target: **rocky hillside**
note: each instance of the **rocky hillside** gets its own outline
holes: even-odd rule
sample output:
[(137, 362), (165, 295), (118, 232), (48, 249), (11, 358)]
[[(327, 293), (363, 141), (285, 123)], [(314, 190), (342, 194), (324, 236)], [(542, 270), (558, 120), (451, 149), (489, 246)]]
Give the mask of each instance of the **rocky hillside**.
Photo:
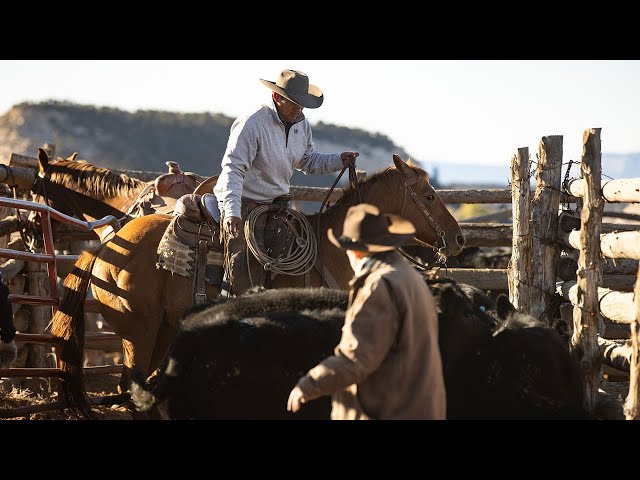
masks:
[[(201, 113), (185, 114), (162, 111), (139, 111), (132, 113), (112, 108), (81, 105), (62, 102), (47, 102), (38, 104), (26, 103), (18, 104), (0, 118), (0, 163), (7, 163), (12, 152), (35, 157), (39, 146), (49, 143), (55, 145), (57, 156), (66, 157), (77, 151), (80, 158), (102, 167), (130, 170), (165, 171), (165, 161), (177, 161), (183, 170), (196, 172), (204, 176), (220, 173), (220, 161), (226, 147), (229, 130), (234, 118), (214, 113)], [(397, 153), (407, 160), (408, 154), (384, 135), (329, 124), (319, 123), (314, 126), (314, 140), (318, 149), (327, 152), (338, 152), (346, 150), (359, 150), (358, 168), (372, 172), (392, 164), (392, 154)], [(335, 177), (327, 175), (306, 176), (301, 174), (295, 176), (293, 184), (329, 186)]]

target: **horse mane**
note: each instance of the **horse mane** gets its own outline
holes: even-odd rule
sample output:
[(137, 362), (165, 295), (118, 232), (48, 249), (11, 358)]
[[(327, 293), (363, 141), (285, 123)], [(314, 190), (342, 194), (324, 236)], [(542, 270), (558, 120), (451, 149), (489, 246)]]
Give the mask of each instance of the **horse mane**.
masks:
[[(386, 177), (391, 175), (398, 170), (393, 165), (373, 172), (360, 181), (358, 185), (359, 191), (363, 194), (374, 184), (378, 182), (382, 177)], [(356, 195), (354, 188), (350, 185), (344, 189), (342, 194), (338, 200), (347, 200), (351, 197)], [(411, 168), (415, 170), (420, 174), (428, 176), (427, 172), (420, 168), (418, 164), (414, 163), (410, 158), (406, 163)], [(338, 202), (335, 202), (328, 210), (336, 206)]]
[(101, 198), (110, 198), (122, 195), (128, 195), (130, 191), (140, 189), (145, 185), (144, 181), (121, 174), (115, 173), (106, 168), (98, 167), (87, 162), (81, 162), (59, 158), (49, 164), (47, 172), (51, 181), (57, 184), (64, 185), (84, 195)]

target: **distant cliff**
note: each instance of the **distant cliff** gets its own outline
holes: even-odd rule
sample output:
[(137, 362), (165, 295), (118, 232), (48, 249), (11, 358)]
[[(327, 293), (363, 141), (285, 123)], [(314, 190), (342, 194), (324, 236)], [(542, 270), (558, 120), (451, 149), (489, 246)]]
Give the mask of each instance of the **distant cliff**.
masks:
[[(35, 157), (38, 148), (46, 143), (55, 144), (56, 156), (66, 157), (77, 151), (80, 158), (102, 167), (130, 170), (166, 171), (165, 161), (177, 161), (183, 170), (207, 176), (220, 173), (220, 162), (225, 150), (230, 128), (234, 118), (214, 113), (193, 113), (187, 114), (162, 111), (139, 111), (132, 113), (118, 109), (52, 101), (38, 104), (24, 103), (16, 105), (0, 118), (0, 162), (6, 163), (12, 152)], [(320, 122), (312, 127), (317, 149), (324, 152), (359, 151), (358, 168), (372, 172), (392, 164), (392, 155), (396, 153), (407, 160), (408, 154), (384, 135)], [(294, 184), (329, 186), (335, 177), (328, 175), (300, 175), (294, 178)]]

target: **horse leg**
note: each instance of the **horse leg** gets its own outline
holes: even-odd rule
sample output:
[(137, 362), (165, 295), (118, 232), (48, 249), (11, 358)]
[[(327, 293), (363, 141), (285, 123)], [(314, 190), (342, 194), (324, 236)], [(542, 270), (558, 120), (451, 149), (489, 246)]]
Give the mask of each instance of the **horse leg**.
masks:
[[(134, 342), (124, 339), (122, 340), (124, 357), (123, 364), (123, 370), (120, 382), (118, 386), (118, 392), (120, 393), (129, 391), (131, 381), (134, 375), (134, 370), (144, 373), (145, 379), (148, 374), (150, 366), (150, 354), (135, 350)], [(159, 419), (158, 413), (152, 411), (148, 412), (138, 412), (128, 399), (127, 403), (129, 410), (134, 420), (144, 420)]]
[(126, 339), (122, 339), (123, 353), (123, 368), (120, 381), (117, 388), (119, 394), (127, 391), (131, 382), (131, 374), (133, 362), (133, 355), (134, 349), (132, 343)]

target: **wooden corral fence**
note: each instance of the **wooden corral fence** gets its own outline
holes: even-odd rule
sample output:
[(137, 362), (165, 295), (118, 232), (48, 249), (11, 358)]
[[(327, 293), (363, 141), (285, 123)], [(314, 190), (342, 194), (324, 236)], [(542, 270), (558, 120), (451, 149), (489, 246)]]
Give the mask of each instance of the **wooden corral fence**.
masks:
[[(87, 231), (110, 224), (116, 231), (120, 226), (113, 215), (93, 222), (81, 221), (61, 213), (45, 205), (20, 199), (0, 198), (0, 207), (15, 209), (18, 213), (17, 218), (6, 218), (0, 222), (0, 231), (4, 236), (22, 228), (21, 223), (25, 221), (20, 218), (20, 211), (34, 211), (40, 213), (44, 253), (16, 250), (8, 248), (0, 248), (0, 257), (9, 258), (9, 262), (4, 264), (1, 270), (4, 282), (8, 282), (27, 265), (30, 277), (28, 294), (11, 293), (8, 300), (13, 304), (23, 304), (50, 308), (48, 313), (42, 311), (40, 315), (31, 314), (30, 333), (16, 333), (15, 340), (17, 344), (53, 345), (53, 350), (55, 355), (57, 339), (50, 335), (43, 333), (51, 317), (52, 311), (57, 308), (59, 301), (57, 278), (57, 262), (75, 262), (79, 255), (56, 255), (51, 225), (52, 218), (65, 224)], [(51, 367), (37, 365), (23, 368), (0, 368), (0, 377), (33, 377), (63, 379), (63, 374), (58, 365)], [(61, 397), (59, 401), (37, 405), (8, 409), (0, 409), (0, 418), (16, 417), (53, 409), (63, 409), (66, 404), (65, 399)], [(122, 365), (84, 367), (84, 374), (121, 373)], [(88, 333), (86, 337), (87, 346), (111, 341), (115, 335), (99, 333)], [(44, 362), (46, 355), (43, 348), (38, 356)], [(43, 265), (47, 275), (47, 281), (43, 283)], [(62, 395), (62, 388), (57, 390)]]
[[(580, 358), (585, 381), (588, 407), (592, 410), (596, 407), (603, 360), (613, 362), (613, 366), (626, 365), (630, 372), (629, 391), (624, 408), (626, 419), (640, 419), (640, 372), (639, 359), (640, 285), (640, 272), (637, 267), (637, 261), (640, 257), (640, 225), (633, 231), (623, 231), (603, 232), (602, 217), (605, 202), (619, 202), (640, 203), (640, 178), (602, 181), (600, 128), (595, 128), (584, 131), (581, 167), (581, 178), (568, 181), (565, 188), (571, 195), (582, 199), (579, 229), (573, 229), (562, 236), (566, 247), (580, 250), (577, 265), (577, 282), (563, 282), (560, 286), (564, 297), (571, 302), (574, 328), (572, 346)], [(634, 282), (617, 279), (612, 288), (607, 288), (603, 283), (603, 257), (610, 259), (631, 259), (636, 260)], [(626, 338), (631, 337), (631, 341), (621, 345), (606, 340), (602, 335), (611, 323), (628, 327)]]
[[(584, 186), (577, 182), (567, 189), (562, 188), (562, 135), (542, 137), (539, 144), (535, 169), (535, 189), (531, 189), (532, 165), (528, 148), (519, 148), (511, 160), (511, 186), (506, 189), (437, 189), (438, 194), (446, 204), (511, 204), (512, 225), (487, 221), (460, 222), (466, 241), (465, 247), (512, 247), (510, 266), (504, 269), (481, 269), (455, 268), (441, 269), (438, 274), (488, 290), (508, 290), (510, 299), (519, 311), (531, 314), (544, 321), (551, 322), (557, 302), (558, 280), (564, 280), (562, 291), (570, 291), (571, 279), (578, 275), (585, 285), (576, 285), (576, 307), (570, 303), (560, 306), (561, 314), (566, 315), (569, 307), (576, 312), (571, 320), (575, 324), (573, 344), (588, 378), (588, 410), (593, 411), (596, 403), (604, 351), (602, 340), (628, 338), (631, 333), (620, 328), (620, 324), (605, 320), (606, 329), (595, 335), (598, 323), (592, 318), (583, 319), (584, 312), (596, 312), (609, 302), (604, 298), (612, 299), (618, 295), (612, 291), (600, 296), (594, 293), (587, 298), (596, 303), (588, 307), (585, 293), (596, 281), (597, 288), (613, 288), (632, 289), (635, 282), (638, 291), (638, 261), (617, 258), (616, 263), (601, 264), (581, 253), (579, 261), (567, 253), (567, 246), (563, 242), (568, 226), (575, 229), (581, 222), (573, 212), (563, 210), (563, 205), (585, 203)], [(637, 418), (638, 388), (637, 306), (631, 324), (633, 351), (630, 358), (632, 387), (627, 401), (628, 418)], [(637, 229), (636, 225), (607, 224), (595, 219), (593, 211), (583, 210), (581, 231), (590, 233), (585, 238), (598, 238), (594, 233)], [(291, 186), (291, 192), (294, 202), (323, 202), (327, 196), (328, 188), (298, 186)], [(597, 143), (585, 132), (583, 166), (596, 157), (600, 162), (599, 129), (594, 129), (599, 133)], [(147, 181), (155, 179), (165, 172), (120, 171), (126, 175)], [(11, 165), (36, 167), (37, 159), (13, 154), (11, 160)], [(328, 200), (333, 203), (342, 193), (342, 188), (335, 188)], [(610, 201), (616, 198), (613, 192), (607, 191), (606, 198)], [(74, 230), (69, 236), (78, 238), (84, 233)], [(575, 231), (568, 243), (575, 248)], [(602, 270), (606, 275), (588, 274)], [(631, 254), (630, 259), (639, 258)]]

